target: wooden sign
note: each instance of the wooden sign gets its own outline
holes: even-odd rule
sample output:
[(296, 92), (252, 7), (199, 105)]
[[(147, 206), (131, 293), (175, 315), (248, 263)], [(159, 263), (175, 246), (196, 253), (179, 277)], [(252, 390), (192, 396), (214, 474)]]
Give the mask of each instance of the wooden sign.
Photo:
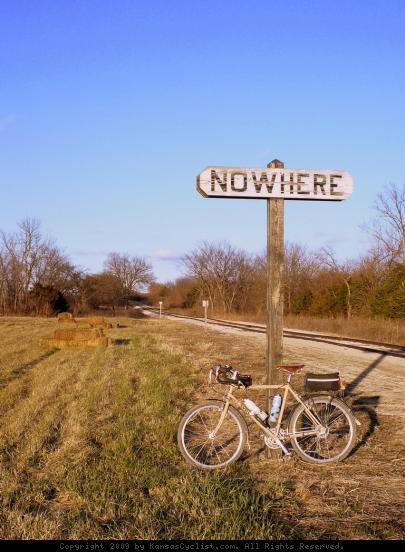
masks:
[(349, 172), (343, 171), (273, 168), (248, 168), (213, 166), (208, 166), (197, 177), (197, 190), (203, 197), (254, 199), (285, 199), (341, 201), (349, 197), (353, 190), (353, 180)]
[(209, 304), (208, 300), (204, 300), (202, 301), (202, 305), (204, 308), (208, 308)]

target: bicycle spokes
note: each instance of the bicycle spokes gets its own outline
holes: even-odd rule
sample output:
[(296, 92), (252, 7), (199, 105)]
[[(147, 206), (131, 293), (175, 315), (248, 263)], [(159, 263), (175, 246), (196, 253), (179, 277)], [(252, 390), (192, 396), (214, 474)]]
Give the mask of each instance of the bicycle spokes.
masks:
[(228, 412), (219, 427), (219, 423), (222, 413), (222, 409), (216, 406), (207, 406), (196, 411), (188, 420), (184, 427), (183, 434), (183, 443), (188, 455), (197, 463), (206, 466), (217, 466), (227, 464), (231, 458), (235, 455), (235, 451), (239, 448), (241, 440), (241, 431), (236, 419)]
[(339, 406), (327, 401), (313, 404), (311, 408), (322, 424), (322, 428), (317, 428), (304, 410), (297, 422), (297, 429), (310, 434), (297, 438), (297, 443), (303, 452), (308, 456), (318, 460), (327, 460), (336, 457), (347, 445), (351, 438), (351, 434), (352, 428), (350, 422), (345, 413)]

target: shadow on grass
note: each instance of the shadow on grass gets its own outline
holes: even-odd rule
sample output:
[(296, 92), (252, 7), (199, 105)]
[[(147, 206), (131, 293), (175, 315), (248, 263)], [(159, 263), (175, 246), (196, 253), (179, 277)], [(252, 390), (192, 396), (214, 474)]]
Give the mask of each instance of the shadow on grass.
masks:
[[(351, 452), (351, 456), (360, 448), (365, 445), (376, 429), (379, 426), (379, 422), (376, 410), (379, 403), (380, 397), (378, 396), (358, 396), (358, 398), (353, 398), (351, 407), (356, 417), (363, 424), (360, 427), (360, 439)], [(364, 430), (364, 424), (368, 425)]]
[(351, 400), (351, 407), (356, 417), (359, 417), (362, 424), (366, 423), (367, 425), (365, 431), (361, 425), (361, 435), (360, 440), (352, 450), (351, 455), (364, 445), (365, 445), (374, 432), (379, 423), (377, 412), (376, 410), (380, 400), (380, 396), (363, 396), (359, 393), (352, 393), (364, 379), (368, 377), (372, 371), (379, 366), (386, 356), (386, 353), (382, 353), (351, 382), (346, 386), (345, 395)]
[(0, 380), (0, 388), (3, 388), (16, 379), (20, 377), (33, 368), (56, 353), (59, 350), (55, 349), (50, 349), (37, 358), (12, 370), (8, 376)]
[(121, 346), (130, 344), (131, 340), (130, 339), (126, 339), (120, 338), (118, 339), (113, 339), (113, 345), (116, 345)]

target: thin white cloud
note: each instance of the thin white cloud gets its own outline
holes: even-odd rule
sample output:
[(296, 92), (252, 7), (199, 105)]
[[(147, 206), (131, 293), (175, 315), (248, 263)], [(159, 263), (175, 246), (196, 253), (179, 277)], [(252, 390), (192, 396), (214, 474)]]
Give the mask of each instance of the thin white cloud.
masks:
[(346, 235), (342, 235), (340, 236), (333, 236), (328, 239), (327, 244), (332, 244), (330, 245), (337, 244), (345, 243), (351, 241), (352, 241), (353, 237), (351, 236)]
[(105, 251), (100, 251), (92, 250), (94, 251), (88, 250), (90, 251), (79, 250), (76, 250), (72, 251), (72, 254), (78, 256), (104, 256), (108, 255), (109, 252)]
[(157, 251), (151, 256), (154, 258), (161, 261), (177, 261), (181, 259), (181, 256), (169, 249), (161, 249)]
[(155, 257), (160, 258), (166, 258), (174, 256), (172, 250), (168, 249), (161, 249), (157, 251), (156, 252), (154, 255)]
[(15, 122), (16, 118), (14, 114), (10, 114), (6, 116), (1, 118), (0, 119), (0, 133), (5, 131), (7, 128), (8, 127)]

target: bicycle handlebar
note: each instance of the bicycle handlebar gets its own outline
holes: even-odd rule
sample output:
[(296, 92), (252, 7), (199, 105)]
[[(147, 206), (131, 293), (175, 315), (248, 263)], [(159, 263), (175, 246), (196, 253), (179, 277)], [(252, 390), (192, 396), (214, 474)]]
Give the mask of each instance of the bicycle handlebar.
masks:
[(241, 375), (238, 371), (234, 369), (229, 365), (223, 366), (219, 365), (209, 371), (209, 382), (210, 384), (213, 375), (217, 383), (241, 386), (245, 388), (252, 384), (252, 380), (251, 376), (245, 375)]

